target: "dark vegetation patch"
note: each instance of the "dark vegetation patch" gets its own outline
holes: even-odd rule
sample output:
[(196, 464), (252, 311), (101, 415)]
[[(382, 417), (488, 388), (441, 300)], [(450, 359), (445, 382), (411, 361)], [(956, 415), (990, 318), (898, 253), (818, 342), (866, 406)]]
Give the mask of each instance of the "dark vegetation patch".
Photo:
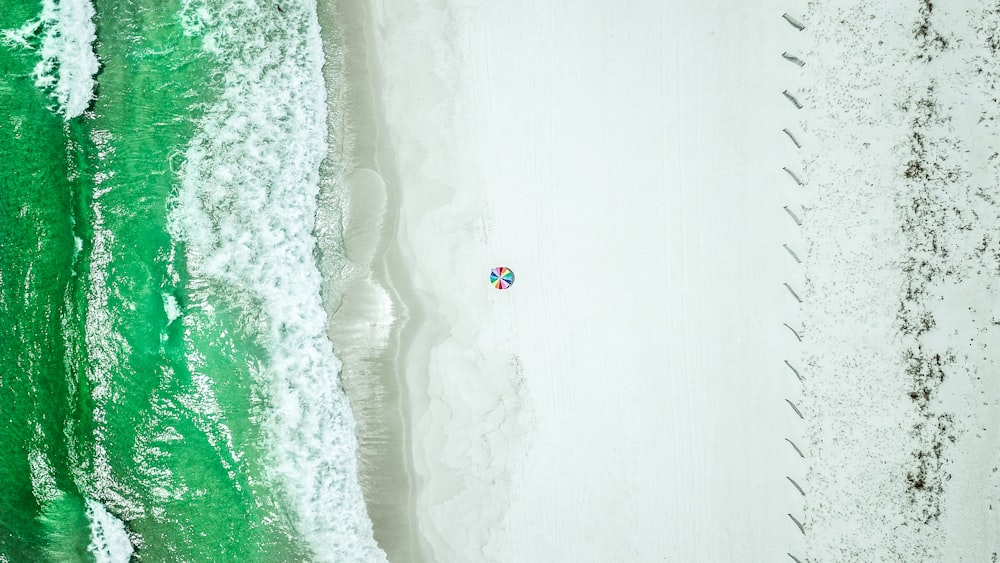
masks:
[(955, 354), (949, 351), (943, 356), (939, 353), (931, 354), (918, 345), (915, 350), (906, 351), (906, 372), (911, 381), (909, 395), (921, 416), (910, 432), (920, 447), (912, 452), (912, 464), (905, 474), (906, 494), (913, 509), (912, 517), (926, 525), (940, 518), (942, 511), (942, 497), (945, 487), (951, 476), (946, 469), (945, 446), (956, 441), (953, 415), (949, 413), (935, 413), (933, 407), (933, 402), (945, 377), (945, 367), (954, 363), (956, 358)]
[(914, 23), (913, 37), (918, 40), (918, 48), (916, 59), (925, 62), (930, 62), (936, 54), (946, 51), (951, 47), (951, 41), (935, 29), (932, 20), (934, 5), (931, 0), (921, 0), (918, 20)]
[(907, 486), (906, 494), (914, 511), (912, 515), (918, 522), (927, 525), (939, 519), (942, 513), (942, 497), (947, 482), (951, 480), (951, 475), (946, 469), (947, 460), (944, 456), (945, 444), (955, 442), (953, 414), (939, 414), (915, 425), (913, 431), (927, 446), (912, 452), (913, 465), (906, 473), (905, 478)]
[(993, 57), (997, 56), (1000, 52), (1000, 6), (996, 6), (986, 9), (972, 18), (972, 22), (978, 22), (976, 30), (980, 35), (982, 39), (982, 43)]
[[(932, 80), (900, 104), (900, 109), (910, 115), (910, 131), (906, 141), (909, 151), (903, 170), (904, 188), (895, 198), (907, 251), (900, 265), (905, 278), (897, 316), (898, 329), (908, 344), (904, 354), (905, 391), (917, 414), (917, 421), (911, 430), (914, 446), (910, 463), (903, 470), (905, 493), (911, 505), (910, 517), (916, 524), (929, 525), (940, 519), (942, 512), (942, 495), (951, 476), (947, 470), (946, 446), (956, 440), (952, 413), (940, 412), (940, 390), (949, 367), (957, 360), (951, 349), (932, 350), (924, 344), (925, 336), (938, 326), (932, 308), (939, 302), (936, 288), (950, 280), (956, 280), (962, 275), (955, 263), (960, 247), (951, 233), (972, 228), (972, 217), (952, 201), (957, 193), (964, 193), (961, 183), (967, 174), (948, 154), (960, 149), (955, 138), (947, 133), (950, 124), (949, 109), (940, 104), (936, 81)], [(951, 43), (933, 28), (934, 4), (932, 0), (921, 0), (920, 17), (914, 32), (919, 60), (930, 62), (935, 55), (948, 49)]]

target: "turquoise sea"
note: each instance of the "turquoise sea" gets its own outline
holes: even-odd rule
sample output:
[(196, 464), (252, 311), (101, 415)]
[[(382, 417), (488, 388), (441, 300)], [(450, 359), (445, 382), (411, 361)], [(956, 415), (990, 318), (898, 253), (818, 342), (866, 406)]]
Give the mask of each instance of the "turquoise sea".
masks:
[(6, 0), (0, 17), (0, 369), (0, 561), (381, 561), (358, 483), (354, 421), (338, 379), (340, 364), (328, 339), (314, 237), (320, 170), (343, 170), (344, 163), (328, 162), (327, 87), (323, 77), (323, 40), (313, 0)]

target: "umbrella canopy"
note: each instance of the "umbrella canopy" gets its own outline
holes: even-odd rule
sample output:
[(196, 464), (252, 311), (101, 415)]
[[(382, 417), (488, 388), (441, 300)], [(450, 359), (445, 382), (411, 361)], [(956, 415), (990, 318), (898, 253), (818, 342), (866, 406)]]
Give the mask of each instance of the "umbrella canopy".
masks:
[(495, 288), (501, 290), (506, 289), (512, 285), (514, 281), (514, 275), (513, 271), (506, 267), (501, 266), (491, 269), (490, 280)]

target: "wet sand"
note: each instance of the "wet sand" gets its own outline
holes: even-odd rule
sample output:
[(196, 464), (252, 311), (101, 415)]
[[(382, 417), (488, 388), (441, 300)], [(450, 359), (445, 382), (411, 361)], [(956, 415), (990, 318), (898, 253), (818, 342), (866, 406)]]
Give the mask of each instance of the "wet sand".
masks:
[[(450, 130), (458, 111), (450, 104), (457, 89), (458, 61), (452, 46), (456, 42), (446, 2), (429, 2), (414, 6), (384, 6), (354, 1), (339, 3), (340, 20), (327, 13), (328, 25), (341, 21), (349, 51), (344, 68), (349, 90), (353, 209), (344, 215), (345, 255), (355, 255), (339, 279), (358, 281), (356, 293), (344, 282), (342, 306), (337, 304), (337, 292), (331, 291), (331, 336), (344, 363), (344, 383), (358, 419), (362, 482), (377, 541), (394, 561), (455, 561), (481, 558), (483, 537), (493, 533), (509, 503), (509, 478), (524, 424), (518, 389), (519, 363), (509, 352), (509, 328), (498, 341), (482, 322), (491, 312), (489, 285), (484, 283), (491, 261), (485, 258), (484, 199), (481, 185), (463, 175), (470, 169), (461, 139), (464, 125)], [(373, 318), (384, 318), (385, 301), (371, 300), (380, 292), (389, 299), (393, 322), (378, 352), (370, 345), (379, 338), (361, 337)], [(380, 212), (379, 179), (385, 179), (384, 227), (373, 226), (370, 218)], [(357, 267), (371, 252), (369, 230), (382, 229), (370, 268)]]
[[(326, 75), (330, 90), (330, 143), (335, 162), (348, 163), (342, 170), (326, 169), (324, 177), (338, 179), (325, 186), (321, 196), (330, 215), (327, 220), (343, 231), (343, 247), (325, 249), (333, 255), (324, 264), (337, 284), (326, 291), (328, 309), (331, 313), (329, 334), (343, 363), (341, 378), (355, 414), (359, 444), (360, 478), (376, 541), (392, 561), (427, 561), (426, 549), (416, 527), (414, 478), (405, 383), (400, 376), (401, 332), (415, 312), (404, 306), (391, 280), (387, 259), (396, 235), (398, 216), (398, 195), (384, 178), (392, 178), (378, 105), (377, 75), (371, 70), (368, 15), (365, 2), (358, 0), (320, 1), (320, 18), (324, 35), (341, 34), (343, 41), (326, 41)], [(339, 43), (348, 46), (344, 52), (333, 51)]]

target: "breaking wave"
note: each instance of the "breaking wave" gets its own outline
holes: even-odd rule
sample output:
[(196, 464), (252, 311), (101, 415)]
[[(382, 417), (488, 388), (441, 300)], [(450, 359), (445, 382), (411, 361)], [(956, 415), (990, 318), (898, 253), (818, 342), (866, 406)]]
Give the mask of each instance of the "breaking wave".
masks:
[(321, 70), (323, 58), (315, 5), (285, 3), (280, 13), (271, 5), (238, 0), (226, 3), (208, 22), (194, 1), (185, 5), (186, 32), (203, 35), (203, 45), (227, 70), (221, 78), (219, 100), (207, 108), (180, 170), (181, 184), (171, 209), (171, 234), (185, 245), (189, 274), (215, 283), (221, 298), (253, 310), (252, 317), (260, 320), (257, 331), (270, 360), (257, 377), (270, 406), (264, 425), (271, 459), (269, 476), (284, 492), (296, 527), (318, 560), (385, 561), (385, 556), (376, 545), (358, 481), (355, 423), (338, 377), (340, 363), (326, 334), (327, 320), (320, 293), (321, 280), (314, 256), (314, 230), (320, 164), (326, 153), (325, 85)]
[(33, 71), (36, 86), (49, 93), (58, 103), (57, 111), (69, 119), (82, 115), (89, 106), (94, 96), (95, 76), (101, 67), (92, 46), (96, 38), (96, 28), (94, 23), (95, 9), (89, 0), (43, 0), (40, 18), (28, 22), (18, 30), (4, 30), (3, 41), (9, 45), (38, 51), (40, 58)]
[(91, 541), (87, 550), (94, 555), (97, 563), (126, 563), (130, 560), (133, 553), (133, 547), (130, 541), (123, 522), (114, 517), (102, 504), (91, 499), (86, 499), (86, 514), (90, 523)]

